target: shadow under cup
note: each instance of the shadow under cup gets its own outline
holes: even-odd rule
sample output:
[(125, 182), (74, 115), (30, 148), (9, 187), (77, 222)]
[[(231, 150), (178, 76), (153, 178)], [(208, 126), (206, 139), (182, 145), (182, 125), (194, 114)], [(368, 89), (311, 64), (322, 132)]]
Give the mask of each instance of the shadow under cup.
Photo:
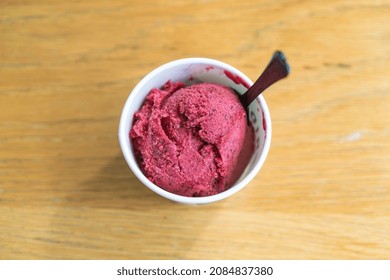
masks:
[(232, 88), (237, 92), (241, 94), (247, 90), (247, 86), (251, 86), (253, 83), (250, 79), (238, 70), (227, 64), (216, 60), (204, 58), (189, 58), (173, 61), (157, 68), (144, 77), (136, 86), (128, 97), (122, 112), (118, 134), (122, 152), (130, 168), (141, 182), (156, 193), (166, 198), (177, 202), (189, 204), (201, 204), (215, 202), (230, 196), (239, 191), (251, 181), (259, 171), (265, 160), (270, 147), (271, 137), (271, 121), (269, 111), (262, 94), (248, 106), (249, 119), (254, 129), (255, 135), (255, 147), (254, 152), (246, 168), (240, 178), (232, 187), (225, 191), (215, 195), (204, 197), (186, 197), (171, 193), (159, 187), (147, 179), (141, 170), (134, 155), (132, 144), (129, 137), (129, 132), (132, 126), (134, 113), (140, 109), (146, 97), (152, 88), (160, 88), (169, 80), (175, 82), (180, 81), (190, 84), (203, 82), (207, 82), (219, 84)]

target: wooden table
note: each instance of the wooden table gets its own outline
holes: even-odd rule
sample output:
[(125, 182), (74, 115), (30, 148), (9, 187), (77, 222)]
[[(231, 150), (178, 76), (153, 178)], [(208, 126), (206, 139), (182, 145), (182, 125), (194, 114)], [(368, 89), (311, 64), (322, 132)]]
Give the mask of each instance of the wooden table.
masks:
[[(390, 1), (384, 1), (263, 1), (84, 1), (0, 1), (0, 259), (390, 259)], [(153, 193), (139, 182), (125, 163), (118, 144), (117, 131), (121, 111), (128, 94), (141, 78), (156, 67), (171, 60), (187, 57), (207, 57), (221, 60), (238, 68), (255, 80), (276, 48), (285, 51), (292, 68), (292, 74), (266, 92), (265, 96), (272, 115), (273, 135), (270, 153), (262, 170), (246, 188), (232, 197), (212, 205), (190, 206), (173, 203)]]

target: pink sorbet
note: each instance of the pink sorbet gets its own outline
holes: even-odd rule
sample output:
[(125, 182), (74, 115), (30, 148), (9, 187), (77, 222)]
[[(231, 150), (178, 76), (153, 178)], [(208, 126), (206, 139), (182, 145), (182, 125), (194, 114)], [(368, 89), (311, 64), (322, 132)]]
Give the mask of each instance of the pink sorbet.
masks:
[(235, 92), (231, 89), (220, 85), (209, 83), (203, 83), (187, 86), (180, 82), (173, 83), (169, 81), (160, 89), (152, 89), (148, 95), (141, 109), (134, 116), (134, 124), (130, 132), (130, 136), (138, 162), (145, 176), (156, 185), (172, 193), (184, 196), (193, 197), (214, 195), (224, 191), (232, 186), (242, 174), (250, 159), (254, 148), (254, 134), (252, 126), (247, 123), (246, 111), (239, 101)]

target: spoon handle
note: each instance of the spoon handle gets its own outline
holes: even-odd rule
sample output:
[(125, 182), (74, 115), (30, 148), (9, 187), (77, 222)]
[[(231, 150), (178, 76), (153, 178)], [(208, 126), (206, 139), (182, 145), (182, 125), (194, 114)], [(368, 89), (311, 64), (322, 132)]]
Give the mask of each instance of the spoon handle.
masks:
[(290, 68), (287, 62), (284, 54), (280, 51), (276, 51), (268, 65), (260, 76), (248, 91), (238, 97), (245, 108), (259, 95), (272, 84), (287, 76), (290, 72)]

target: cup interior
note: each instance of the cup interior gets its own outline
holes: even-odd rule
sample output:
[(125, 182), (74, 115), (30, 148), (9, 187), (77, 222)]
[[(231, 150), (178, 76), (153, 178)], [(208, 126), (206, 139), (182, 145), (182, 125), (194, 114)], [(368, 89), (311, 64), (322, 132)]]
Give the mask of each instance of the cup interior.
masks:
[(264, 162), (269, 150), (271, 138), (271, 123), (269, 111), (266, 102), (261, 94), (248, 108), (249, 119), (254, 129), (255, 135), (255, 147), (254, 152), (246, 168), (241, 176), (233, 186), (224, 192), (212, 196), (202, 197), (186, 197), (171, 193), (157, 186), (145, 177), (140, 168), (134, 155), (133, 147), (129, 137), (129, 132), (132, 126), (134, 113), (140, 109), (146, 97), (152, 88), (159, 88), (169, 80), (175, 82), (180, 81), (189, 84), (203, 82), (207, 82), (219, 84), (232, 88), (242, 95), (253, 83), (250, 79), (238, 70), (227, 64), (216, 60), (204, 58), (188, 58), (171, 62), (163, 65), (151, 72), (138, 83), (129, 96), (123, 109), (120, 121), (118, 136), (123, 155), (129, 166), (140, 181), (150, 189), (164, 197), (174, 201), (190, 204), (200, 204), (214, 202), (225, 198), (237, 192), (250, 182), (258, 172)]

